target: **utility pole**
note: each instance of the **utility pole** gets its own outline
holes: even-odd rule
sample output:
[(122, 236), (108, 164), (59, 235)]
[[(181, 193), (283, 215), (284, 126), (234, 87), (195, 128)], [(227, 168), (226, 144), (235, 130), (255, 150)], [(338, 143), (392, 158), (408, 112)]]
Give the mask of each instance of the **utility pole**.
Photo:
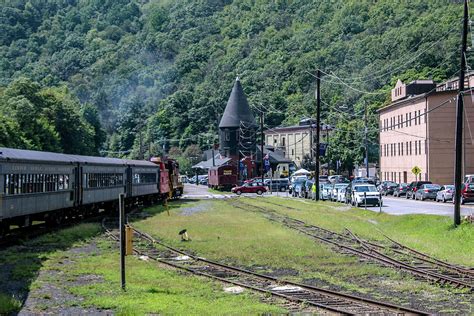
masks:
[(367, 108), (367, 104), (365, 104), (364, 126), (365, 127), (364, 131), (365, 135), (365, 153), (366, 173), (366, 177), (369, 178), (369, 157), (368, 138), (368, 125)]
[(462, 151), (463, 139), (463, 121), (464, 107), (463, 96), (465, 76), (466, 62), (465, 55), (467, 48), (468, 17), (468, 1), (464, 0), (464, 15), (462, 37), (461, 55), (458, 98), (456, 113), (456, 120), (455, 159), (455, 194), (454, 199), (455, 203), (454, 208), (454, 226), (460, 225), (461, 221), (460, 207), (461, 197), (462, 175), (462, 159), (463, 155)]
[(315, 155), (316, 153), (315, 173), (316, 197), (316, 201), (319, 201), (319, 195), (320, 191), (319, 182), (320, 157), (320, 109), (321, 105), (320, 86), (320, 82), (321, 72), (318, 68), (316, 75), (316, 103), (317, 108), (316, 121), (316, 150)]
[(260, 126), (261, 142), (260, 146), (261, 154), (261, 166), (260, 166), (262, 185), (264, 182), (264, 155), (263, 151), (264, 145), (264, 131), (263, 133), (264, 118), (263, 111), (260, 111)]
[(122, 290), (126, 290), (125, 267), (126, 244), (125, 239), (125, 195), (126, 194), (123, 193), (119, 194), (119, 214), (120, 236), (120, 264), (121, 282), (121, 286)]

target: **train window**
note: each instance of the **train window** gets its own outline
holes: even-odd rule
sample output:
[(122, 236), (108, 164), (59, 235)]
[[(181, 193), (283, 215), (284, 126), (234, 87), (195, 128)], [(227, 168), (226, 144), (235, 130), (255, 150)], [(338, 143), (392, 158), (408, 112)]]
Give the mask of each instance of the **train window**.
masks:
[(36, 193), (51, 192), (69, 189), (69, 175), (61, 174), (7, 174), (4, 178), (4, 188), (3, 192), (7, 195), (24, 194)]
[(110, 187), (119, 186), (123, 185), (123, 174), (119, 173), (90, 173), (85, 176), (85, 182), (87, 187), (90, 188), (95, 188)]
[(133, 175), (133, 183), (136, 184), (156, 183), (157, 183), (156, 173), (137, 173)]

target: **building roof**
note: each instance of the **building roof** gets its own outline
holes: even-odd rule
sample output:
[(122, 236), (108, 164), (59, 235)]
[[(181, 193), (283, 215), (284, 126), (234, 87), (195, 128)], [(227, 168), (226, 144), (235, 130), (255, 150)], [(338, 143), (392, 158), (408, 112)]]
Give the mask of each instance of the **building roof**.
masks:
[(220, 158), (216, 158), (221, 156), (218, 154), (217, 154), (214, 160), (214, 164), (213, 166), (213, 162), (212, 157), (209, 159), (205, 161), (202, 161), (192, 166), (192, 169), (209, 169), (214, 166), (218, 166), (224, 165), (228, 163), (233, 159), (224, 157)]
[(256, 125), (255, 117), (253, 115), (251, 111), (244, 92), (242, 86), (238, 77), (237, 77), (232, 90), (225, 109), (220, 122), (219, 128), (225, 128), (240, 127), (242, 121), (243, 122), (249, 124)]
[(93, 156), (72, 155), (60, 153), (47, 152), (28, 150), (8, 148), (0, 148), (0, 160), (9, 160), (30, 161), (64, 163), (68, 164), (73, 163), (98, 164), (115, 165), (125, 165), (148, 166), (157, 166), (154, 163), (142, 160), (134, 160), (114, 158), (97, 157)]
[(402, 105), (402, 104), (418, 100), (429, 96), (433, 94), (450, 93), (457, 93), (457, 91), (455, 90), (447, 90), (437, 91), (433, 90), (426, 93), (424, 93), (417, 95), (409, 96), (405, 98), (395, 101), (377, 110), (378, 113), (383, 112), (388, 109), (390, 109), (398, 105)]

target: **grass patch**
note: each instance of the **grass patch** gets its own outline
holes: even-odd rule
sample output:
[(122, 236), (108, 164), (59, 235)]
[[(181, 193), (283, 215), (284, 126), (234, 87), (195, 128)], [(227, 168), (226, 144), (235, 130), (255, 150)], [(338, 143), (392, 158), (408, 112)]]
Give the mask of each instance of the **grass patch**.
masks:
[(466, 223), (461, 225), (457, 228), (453, 228), (452, 219), (445, 216), (412, 214), (399, 216), (373, 212), (355, 208), (342, 211), (341, 204), (321, 201), (317, 202), (302, 203), (297, 199), (290, 200), (274, 197), (270, 197), (269, 201), (296, 208), (298, 211), (265, 203), (263, 199), (246, 199), (245, 202), (273, 209), (283, 214), (329, 229), (340, 232), (346, 227), (364, 238), (386, 241), (384, 234), (401, 243), (446, 261), (471, 266), (474, 261), (474, 248), (472, 244), (474, 237), (474, 226)]
[(119, 271), (117, 250), (114, 246), (113, 250), (109, 249), (105, 254), (79, 262), (67, 273), (78, 276), (92, 272), (103, 277), (103, 282), (74, 286), (69, 290), (85, 299), (82, 305), (114, 310), (118, 314), (147, 314), (151, 313), (185, 315), (246, 314), (280, 313), (285, 312), (282, 308), (261, 303), (257, 297), (248, 291), (240, 295), (227, 294), (222, 291), (223, 285), (203, 278), (182, 274), (176, 271), (157, 266), (156, 262), (145, 262), (133, 257), (127, 257), (127, 291), (123, 292), (120, 287)]
[(21, 302), (17, 299), (9, 295), (2, 293), (0, 293), (0, 315), (4, 315), (12, 313), (17, 312), (20, 310), (21, 306)]
[[(224, 261), (250, 267), (265, 273), (277, 273), (281, 270), (286, 271), (288, 275), (299, 275), (294, 279), (311, 278), (316, 277), (320, 280), (346, 288), (366, 292), (364, 285), (358, 285), (348, 282), (347, 279), (370, 277), (381, 275), (390, 276), (396, 274), (391, 270), (372, 265), (360, 264), (356, 258), (335, 253), (326, 246), (319, 244), (299, 233), (285, 227), (278, 223), (271, 222), (259, 214), (244, 211), (230, 206), (227, 202), (219, 200), (187, 203), (183, 202), (174, 203), (169, 217), (160, 205), (146, 210), (156, 216), (134, 223), (137, 228), (147, 232), (175, 246), (186, 248), (208, 258)], [(182, 216), (182, 210), (196, 207), (200, 205), (207, 205), (206, 212), (197, 212), (190, 215)], [(186, 228), (192, 241), (188, 243), (181, 242), (178, 232)]]

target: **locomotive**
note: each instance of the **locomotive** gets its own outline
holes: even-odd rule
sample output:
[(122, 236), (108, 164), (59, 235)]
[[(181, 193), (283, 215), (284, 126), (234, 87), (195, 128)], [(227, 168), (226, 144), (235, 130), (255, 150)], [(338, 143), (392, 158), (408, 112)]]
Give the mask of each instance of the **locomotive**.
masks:
[(179, 180), (179, 164), (173, 159), (147, 161), (74, 155), (46, 152), (5, 148), (0, 148), (0, 236), (6, 233), (12, 224), (20, 227), (29, 226), (34, 221), (44, 221), (49, 224), (59, 225), (63, 220), (80, 216), (89, 216), (103, 210), (112, 210), (117, 208), (119, 194), (124, 193), (127, 207), (153, 204), (168, 198), (177, 198), (183, 193), (183, 187)]

